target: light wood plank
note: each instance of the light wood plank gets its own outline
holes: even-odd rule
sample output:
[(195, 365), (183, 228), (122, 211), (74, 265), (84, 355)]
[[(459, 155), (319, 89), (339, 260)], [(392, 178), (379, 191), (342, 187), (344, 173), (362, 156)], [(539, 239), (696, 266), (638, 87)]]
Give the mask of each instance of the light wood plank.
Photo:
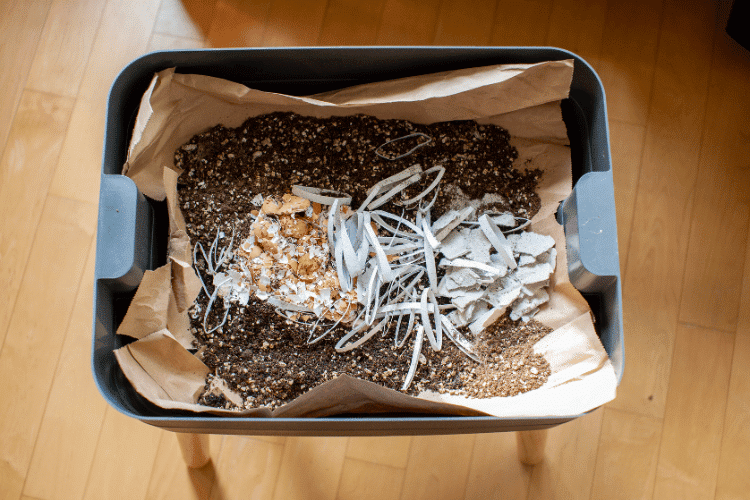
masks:
[(394, 436), (392, 437), (353, 437), (349, 438), (346, 451), (347, 458), (351, 458), (363, 461), (368, 461), (377, 464), (400, 468), (406, 468), (412, 438), (409, 436)]
[(24, 480), (23, 471), (16, 467), (11, 462), (4, 459), (0, 459), (0, 499), (5, 500), (17, 500), (20, 496), (23, 488)]
[(262, 45), (267, 47), (280, 46), (308, 46), (315, 45), (319, 39), (327, 5), (327, 0), (310, 0), (302, 2), (295, 0), (273, 0), (270, 7), (266, 24), (266, 29), (263, 36)]
[(323, 438), (315, 437), (288, 437), (285, 443), (284, 451), (274, 491), (273, 498), (279, 500), (290, 500), (315, 498), (322, 500), (335, 498), (346, 452), (347, 438), (327, 437)]
[(284, 452), (284, 439), (274, 442), (238, 436), (226, 436), (223, 443), (221, 453), (216, 464), (216, 476), (211, 498), (218, 500), (224, 500), (248, 498), (259, 499), (271, 499), (278, 477)]
[(495, 2), (490, 2), (483, 0), (443, 0), (440, 7), (433, 44), (449, 46), (462, 45), (487, 45), (491, 36), (496, 8)]
[(377, 45), (430, 45), (434, 39), (441, 0), (386, 0), (383, 10), (377, 38)]
[(0, 69), (0, 88), (4, 90), (0, 96), (0, 127), (0, 154), (5, 146), (11, 126), (13, 117), (22, 94), (32, 60), (30, 55), (34, 53), (38, 44), (50, 4), (51, 0), (15, 0), (0, 3)]
[[(1, 351), (31, 249), (34, 235), (62, 145), (73, 106), (73, 100), (32, 92), (25, 92), (22, 97), (9, 136), (6, 150), (0, 159), (0, 349)], [(33, 166), (33, 172), (29, 171), (28, 166)]]
[(110, 0), (106, 6), (83, 79), (50, 191), (54, 194), (74, 199), (96, 203), (98, 196), (107, 99), (110, 86), (121, 70), (130, 62), (145, 52), (151, 33), (159, 3), (151, 0)]
[(745, 51), (725, 36), (719, 36), (714, 56), (699, 167), (694, 206), (690, 226), (690, 237), (686, 259), (686, 271), (679, 317), (680, 321), (733, 332), (737, 325), (742, 276), (737, 270), (743, 267), (747, 228), (750, 217), (750, 172), (747, 159), (750, 154), (750, 144), (746, 127), (736, 125), (750, 122), (750, 97), (744, 92), (738, 92), (738, 88), (748, 88), (750, 65)]
[(150, 40), (147, 48), (147, 52), (167, 50), (183, 50), (207, 48), (207, 42), (205, 41), (167, 35), (156, 33), (154, 33)]
[(417, 436), (413, 437), (407, 466), (400, 498), (404, 500), (419, 499), (455, 499), (464, 497), (476, 437), (472, 435), (454, 435), (452, 436)]
[(747, 458), (750, 447), (750, 406), (748, 398), (750, 394), (750, 336), (750, 244), (748, 242), (744, 265), (744, 275), (740, 313), (734, 344), (730, 382), (719, 465), (716, 493), (716, 500), (740, 500), (747, 496), (750, 489), (750, 476), (747, 472), (748, 464)]
[(701, 22), (713, 17), (713, 6), (698, 0), (691, 6), (683, 7), (679, 2), (666, 3), (664, 17), (675, 20), (662, 30), (659, 54), (654, 77), (654, 94), (646, 134), (628, 251), (623, 289), (624, 297), (624, 319), (628, 336), (628, 349), (637, 355), (628, 356), (628, 364), (614, 407), (660, 418), (664, 412), (675, 331), (678, 315), (689, 233), (689, 228), (705, 112), (713, 35), (713, 26), (702, 27)]
[(493, 499), (501, 500), (526, 499), (533, 468), (522, 464), (519, 460), (516, 442), (515, 433), (495, 433), (477, 436), (474, 446), (465, 495), (465, 500), (480, 499), (488, 500)]
[(617, 410), (605, 407), (591, 499), (625, 500), (652, 499), (662, 426), (662, 421), (654, 418)]
[(0, 355), (0, 377), (7, 381), (18, 381), (5, 386), (3, 393), (4, 404), (0, 405), (0, 469), (0, 491), (5, 498), (18, 498), (28, 470), (62, 345), (92, 239), (95, 226), (96, 209), (93, 205), (50, 196), (44, 207), (9, 326), (8, 333)]
[(209, 32), (213, 21), (216, 4), (216, 0), (162, 0), (154, 26), (154, 33), (198, 40), (203, 40)]
[(598, 66), (598, 71), (607, 93), (609, 118), (639, 125), (646, 125), (658, 42), (661, 16), (661, 1), (644, 0), (626, 2), (610, 1), (604, 28), (605, 36)]
[(498, 0), (497, 10), (495, 15), (493, 32), (491, 39), (491, 45), (500, 46), (541, 46), (545, 44), (550, 24), (550, 17), (552, 0), (533, 0), (518, 2), (503, 0)]
[(344, 464), (336, 498), (340, 500), (376, 500), (397, 498), (400, 492), (404, 476), (404, 469), (347, 458)]
[(145, 500), (150, 477), (154, 464), (160, 436), (163, 431), (117, 412), (108, 406), (104, 420), (88, 482), (83, 499), (88, 500), (113, 499)]
[[(711, 2), (699, 2), (678, 10), (678, 4), (666, 4), (663, 18), (665, 22), (660, 27), (658, 14), (653, 8), (640, 15), (630, 16), (622, 13), (628, 6), (609, 1), (609, 19), (604, 25), (604, 48), (601, 55), (607, 58), (608, 79), (605, 83), (608, 99), (617, 106), (610, 110), (612, 128), (612, 147), (615, 166), (615, 180), (622, 263), (627, 263), (625, 295), (626, 343), (628, 352), (625, 379), (613, 406), (604, 411), (599, 453), (588, 451), (579, 454), (597, 456), (590, 498), (650, 498), (649, 485), (653, 485), (652, 474), (655, 447), (659, 447), (658, 426), (666, 404), (678, 396), (686, 400), (694, 397), (694, 387), (671, 382), (670, 375), (672, 353), (677, 319), (732, 330), (736, 324), (737, 330), (728, 391), (729, 395), (721, 440), (720, 461), (715, 450), (708, 454), (714, 456), (711, 466), (718, 469), (715, 494), (720, 499), (746, 498), (749, 485), (747, 481), (747, 451), (750, 447), (750, 417), (746, 397), (750, 390), (747, 367), (750, 363), (750, 344), (746, 317), (750, 306), (746, 297), (750, 296), (746, 279), (743, 298), (738, 302), (739, 277), (744, 266), (746, 276), (750, 263), (742, 263), (742, 241), (746, 241), (747, 222), (743, 228), (741, 221), (718, 217), (723, 213), (738, 213), (747, 208), (745, 199), (739, 191), (743, 183), (747, 184), (744, 171), (723, 171), (704, 159), (712, 155), (721, 163), (736, 169), (748, 154), (743, 144), (733, 151), (727, 146), (746, 129), (747, 118), (742, 114), (744, 95), (738, 89), (736, 110), (727, 109), (731, 88), (730, 81), (741, 82), (735, 89), (745, 88), (748, 84), (741, 75), (750, 76), (746, 62), (739, 58), (733, 68), (721, 64), (722, 58), (715, 55), (711, 102), (706, 109), (706, 98), (712, 41), (710, 30), (716, 5)], [(571, 481), (566, 468), (581, 464), (571, 459), (566, 466), (558, 456), (574, 457), (573, 451), (561, 452), (563, 441), (548, 444), (547, 464), (549, 468), (544, 472), (519, 466), (515, 460), (513, 440), (507, 451), (501, 438), (493, 447), (493, 435), (475, 437), (468, 481), (464, 492), (465, 498), (489, 498), (496, 497), (525, 498), (523, 483), (519, 485), (511, 481), (522, 479), (531, 483), (533, 474), (536, 480), (531, 496), (564, 497), (570, 484), (550, 493), (537, 483), (541, 481)], [(571, 47), (576, 43), (589, 43), (601, 26), (594, 26), (587, 33), (567, 28), (604, 8), (605, 0), (589, 6), (595, 12), (563, 10), (568, 1), (514, 2), (502, 0), (498, 4), (493, 43), (499, 45), (519, 43), (528, 45), (550, 43)], [(63, 468), (63, 460), (52, 457), (56, 446), (62, 449), (71, 445), (55, 445), (75, 441), (81, 433), (55, 429), (58, 424), (49, 416), (56, 393), (64, 394), (64, 386), (71, 387), (61, 371), (64, 365), (87, 357), (84, 340), (78, 339), (76, 347), (82, 350), (68, 359), (70, 335), (66, 334), (65, 343), (61, 350), (61, 337), (39, 348), (48, 350), (39, 355), (53, 359), (60, 355), (59, 367), (55, 373), (49, 403), (36, 436), (37, 444), (30, 466), (23, 498), (45, 500), (51, 499), (36, 493), (30, 496), (32, 486), (48, 475), (51, 483), (55, 483)], [(386, 0), (377, 37), (378, 44), (428, 44), (434, 41), (440, 0)], [(12, 52), (7, 49), (38, 39), (45, 18), (41, 15), (39, 23), (9, 21), (6, 9), (20, 2), (5, 2), (0, 7), (0, 37), (3, 41), (0, 56), (4, 62), (23, 54), (25, 67), (0, 74), (0, 81), (11, 81), (0, 100), (0, 107), (14, 100), (9, 113), (0, 113), (7, 118), (0, 127), (10, 127), (17, 105), (20, 115), (19, 90), (12, 87), (17, 77), (21, 85), (27, 81), (28, 66), (34, 57), (52, 61), (65, 54), (54, 55), (54, 46), (34, 53), (35, 41), (30, 50)], [(214, 14), (211, 30), (216, 37), (208, 41), (216, 45), (260, 45), (265, 27), (268, 4), (238, 0), (220, 0), (217, 5), (224, 4), (224, 15), (219, 22)], [(85, 184), (94, 172), (97, 184), (101, 150), (101, 136), (92, 138), (87, 136), (98, 134), (101, 123), (96, 123), (90, 117), (103, 116), (103, 107), (77, 103), (79, 107), (84, 106), (71, 129), (75, 139), (68, 139), (66, 160), (71, 166), (77, 159), (88, 159), (89, 169), (81, 169), (79, 174), (68, 176), (73, 180), (70, 191), (79, 190), (81, 198), (95, 201), (91, 194), (97, 191)], [(187, 495), (196, 494), (177, 451), (176, 463), (157, 462), (153, 477), (167, 477), (164, 482), (149, 482), (150, 470), (136, 477), (128, 460), (124, 477), (129, 482), (130, 496), (145, 498), (151, 493), (170, 495), (159, 488), (170, 485), (178, 492)], [(106, 50), (121, 54), (122, 47), (141, 37), (148, 42), (148, 49), (192, 47), (197, 41), (165, 33), (151, 34), (149, 29), (123, 33), (124, 41), (110, 40), (105, 46)], [(151, 434), (144, 439), (142, 433), (154, 430), (136, 423), (133, 427), (124, 426), (119, 432), (129, 431), (128, 440), (139, 439), (142, 444), (130, 446), (125, 443), (125, 452), (147, 462), (159, 438), (164, 443), (166, 433)], [(0, 497), (18, 500), (24, 478), (4, 456), (0, 461)], [(170, 27), (165, 27), (168, 9), (163, 5), (186, 9), (190, 0), (178, 3), (173, 0), (163, 0), (154, 29), (184, 34), (196, 29), (196, 17), (179, 19)], [(340, 478), (328, 483), (330, 495), (336, 493), (337, 483), (339, 497), (359, 491), (356, 485), (359, 480), (352, 467), (353, 460), (343, 457)], [(656, 45), (638, 42), (649, 37), (649, 29), (658, 28), (658, 60), (650, 70), (653, 78), (647, 79), (640, 65), (650, 49), (656, 50)], [(728, 285), (729, 307), (721, 307), (711, 300), (711, 292), (703, 293), (704, 304), (700, 303), (700, 290), (709, 290), (720, 284)], [(674, 417), (691, 443), (693, 432), (705, 432), (693, 414), (688, 414), (685, 419)], [(108, 455), (100, 451), (89, 468), (79, 473), (94, 478), (115, 453), (112, 446)], [(629, 191), (636, 178), (631, 170), (617, 169), (627, 163), (634, 163), (641, 147), (644, 159), (636, 187)], [(376, 446), (373, 458), (363, 465), (370, 471), (386, 466), (387, 455)], [(85, 314), (80, 293), (76, 299), (68, 332), (79, 331), (73, 327), (79, 314), (83, 325)], [(650, 110), (644, 115), (639, 98), (644, 81), (655, 82), (649, 92)], [(5, 393), (0, 401), (6, 406), (16, 403), (10, 399), (15, 394), (26, 394), (27, 388), (14, 387), (12, 381), (10, 391)], [(623, 235), (628, 215), (622, 213), (622, 205), (632, 205), (632, 235)], [(566, 445), (574, 447), (578, 438), (588, 439), (599, 431), (596, 425), (592, 425)], [(0, 211), (26, 206), (22, 203), (7, 202), (8, 197), (4, 193), (0, 197)], [(234, 466), (230, 464), (225, 468), (217, 466), (214, 470), (217, 478), (227, 478), (226, 485), (234, 485), (227, 471)], [(355, 437), (347, 440), (345, 454), (364, 454), (364, 446), (358, 451)], [(307, 475), (301, 464), (298, 471), (287, 473), (286, 480), (298, 482)], [(79, 30), (97, 29), (96, 22), (65, 35), (73, 39), (87, 36)], [(5, 253), (0, 250), (0, 261), (19, 276), (24, 266), (6, 264)], [(425, 464), (433, 465), (441, 450), (425, 451)], [(283, 448), (286, 438), (271, 437), (257, 439)], [(700, 453), (683, 459), (691, 468), (702, 464)], [(306, 29), (304, 24), (288, 27), (293, 39)], [(12, 446), (6, 439), (7, 429), (0, 431), (3, 453)], [(73, 12), (89, 0), (70, 0), (70, 8)], [(736, 307), (740, 315), (722, 327), (717, 321), (726, 321)], [(358, 20), (352, 16), (349, 26), (353, 36), (357, 35)], [(13, 163), (23, 169), (30, 170), (33, 160)], [(241, 488), (234, 490), (229, 488), (223, 498), (233, 498), (235, 490), (243, 499)], [(122, 9), (118, 23), (136, 15)], [(24, 141), (43, 140), (24, 131), (21, 136)], [(614, 26), (612, 22), (613, 8), (620, 14), (620, 25)], [(270, 474), (262, 480), (275, 484), (279, 479), (278, 474)], [(69, 83), (54, 80), (43, 83), (64, 88)], [(528, 478), (514, 475), (515, 466), (528, 473)], [(702, 250), (695, 237), (702, 234), (707, 244)], [(239, 445), (236, 460), (248, 460)], [(704, 356), (694, 344), (685, 350)], [(513, 16), (527, 7), (533, 15)], [(129, 52), (126, 47), (127, 61), (135, 57), (141, 52)], [(65, 291), (58, 287), (52, 291), (56, 297), (64, 295)], [(125, 486), (112, 487), (115, 494), (123, 494)], [(471, 2), (457, 2), (456, 8), (473, 6)], [(112, 496), (101, 488), (96, 492), (106, 499)], [(49, 2), (26, 3), (32, 9)], [(362, 21), (362, 28), (366, 33), (372, 26)], [(106, 90), (111, 82), (103, 78), (102, 88)], [(8, 45), (5, 41), (9, 32), (15, 36)], [(3, 177), (0, 188), (10, 192)], [(91, 100), (80, 86), (84, 102)], [(719, 195), (723, 188), (728, 198), (723, 201)], [(207, 479), (202, 475), (198, 484), (205, 486)], [(30, 212), (40, 208), (30, 204), (26, 210)], [(79, 367), (81, 376), (88, 370), (88, 366)], [(51, 141), (50, 159), (57, 143)], [(23, 409), (33, 405), (28, 401), (22, 401)], [(322, 457), (314, 469), (328, 461)], [(647, 116), (646, 122), (637, 123), (637, 118)], [(402, 452), (397, 450), (393, 457), (403, 457)], [(734, 248), (736, 254), (727, 254), (729, 247)], [(0, 220), (15, 221), (14, 217), (4, 217)], [(34, 13), (24, 12), (15, 16), (27, 16)], [(17, 68), (17, 66), (3, 64), (3, 68)], [(41, 192), (28, 185), (29, 192)], [(216, 44), (218, 38), (230, 42)], [(713, 422), (708, 433), (716, 431)], [(579, 472), (573, 476), (581, 478), (586, 476)], [(700, 205), (709, 206), (710, 210), (703, 210)], [(91, 445), (84, 439), (83, 448)], [(728, 184), (728, 179), (734, 179), (734, 185)], [(96, 493), (88, 493), (89, 498), (94, 498)], [(159, 448), (158, 455), (168, 449)], [(84, 57), (79, 53), (67, 56)], [(718, 90), (713, 87), (723, 81)], [(34, 126), (54, 126), (48, 123)], [(512, 438), (512, 434), (498, 436)], [(114, 482), (115, 471), (110, 475)], [(160, 2), (155, 2), (153, 12)], [(118, 465), (117, 473), (123, 472)], [(703, 109), (710, 112), (704, 116)], [(585, 493), (585, 484), (580, 490)], [(500, 480), (508, 475), (507, 481)]]
[(175, 433), (163, 430), (160, 434), (158, 447), (145, 498), (151, 500), (191, 500), (205, 500), (209, 498), (217, 475), (216, 466), (222, 447), (222, 436), (213, 435), (209, 436), (209, 445), (211, 461), (201, 468), (192, 469), (187, 467), (182, 456)]
[(607, 11), (607, 2), (600, 0), (554, 0), (551, 7), (549, 30), (547, 37), (547, 45), (564, 48), (573, 52), (582, 57), (596, 69), (598, 62), (604, 36), (604, 27)]
[(618, 241), (620, 256), (621, 276), (625, 279), (625, 266), (632, 228), (633, 214), (645, 137), (645, 127), (610, 120), (610, 141), (618, 230)]
[(36, 442), (23, 493), (49, 500), (76, 500), (82, 498), (107, 405), (95, 386), (91, 373), (91, 334), (94, 270), (96, 246), (92, 238), (84, 273), (62, 347), (47, 405)]
[(677, 335), (668, 397), (658, 463), (654, 497), (660, 499), (710, 499), (714, 497), (720, 452), (721, 437), (724, 420), (732, 358), (733, 336), (725, 333), (681, 324)]
[(72, 2), (68, 0), (53, 0), (44, 27), (27, 80), (27, 88), (53, 93), (59, 95), (73, 97), (77, 95), (105, 4), (107, 0), (83, 0)]
[[(345, 45), (375, 45), (385, 1), (381, 0), (362, 2), (358, 0), (329, 0), (319, 39), (318, 45), (328, 46)], [(356, 30), (351, 28), (357, 26)]]
[(266, 0), (255, 2), (246, 2), (242, 0), (217, 0), (213, 18), (207, 38), (211, 47), (253, 47), (261, 45), (268, 17), (271, 0)]
[(541, 499), (589, 499), (593, 480), (600, 433), (602, 424), (603, 410), (599, 409), (580, 418), (550, 429), (546, 449), (546, 459), (532, 469), (528, 500)]

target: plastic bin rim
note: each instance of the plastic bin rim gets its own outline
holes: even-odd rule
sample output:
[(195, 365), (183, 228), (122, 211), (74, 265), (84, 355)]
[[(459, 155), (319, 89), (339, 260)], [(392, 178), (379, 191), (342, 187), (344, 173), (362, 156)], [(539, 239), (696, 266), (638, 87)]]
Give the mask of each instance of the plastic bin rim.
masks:
[[(162, 50), (151, 51), (136, 58), (122, 68), (113, 81), (108, 94), (108, 105), (112, 96), (113, 90), (124, 76), (134, 67), (143, 61), (160, 54), (177, 53), (200, 53), (223, 52), (229, 53), (234, 52), (238, 53), (255, 52), (321, 52), (345, 51), (358, 52), (391, 50), (404, 51), (411, 50), (428, 51), (472, 51), (477, 52), (502, 50), (527, 52), (540, 51), (549, 51), (558, 53), (561, 57), (548, 60), (556, 60), (571, 59), (584, 66), (596, 80), (597, 88), (602, 89), (601, 96), (606, 110), (606, 99), (602, 82), (598, 74), (590, 64), (581, 56), (569, 50), (553, 46), (455, 46), (441, 45), (437, 46), (425, 45), (402, 46), (394, 45), (373, 46), (368, 44), (367, 46), (304, 46), (282, 47), (246, 47), (182, 49)], [(607, 140), (609, 144), (609, 131), (607, 126)]]
[[(123, 78), (127, 78), (133, 67), (151, 58), (162, 54), (177, 53), (183, 54), (220, 52), (231, 53), (264, 52), (331, 52), (335, 51), (362, 52), (395, 50), (400, 51), (414, 50), (427, 52), (442, 51), (474, 52), (507, 51), (526, 53), (537, 51), (548, 51), (559, 56), (545, 60), (551, 61), (569, 59), (575, 60), (575, 65), (583, 65), (586, 71), (594, 78), (602, 100), (602, 105), (606, 109), (606, 97), (601, 79), (593, 67), (581, 56), (569, 50), (553, 46), (473, 46), (417, 45), (404, 46), (398, 45), (388, 45), (376, 46), (314, 46), (205, 48), (162, 50), (151, 51), (132, 60), (119, 71), (109, 89), (107, 103), (107, 115), (112, 107), (113, 94)], [(527, 422), (531, 420), (574, 420), (587, 414), (581, 414), (558, 416), (512, 417), (479, 416), (475, 417), (460, 416), (380, 417), (322, 417), (313, 419), (305, 418), (278, 418), (279, 423), (334, 422), (355, 422), (359, 423), (376, 422), (428, 422), (452, 420), (456, 419), (462, 422), (479, 421)], [(110, 405), (123, 415), (147, 422), (166, 422), (183, 421), (251, 423), (277, 421), (274, 417), (263, 418), (253, 417), (221, 417), (201, 414), (174, 416), (144, 416), (124, 408), (110, 397), (98, 377), (94, 376), (94, 381), (100, 393)], [(604, 128), (606, 143), (609, 148), (610, 141), (609, 126), (605, 121)], [(90, 362), (92, 373), (95, 373), (94, 358), (92, 355)], [(618, 386), (621, 381), (622, 373), (618, 378)], [(475, 67), (491, 66), (488, 64)]]

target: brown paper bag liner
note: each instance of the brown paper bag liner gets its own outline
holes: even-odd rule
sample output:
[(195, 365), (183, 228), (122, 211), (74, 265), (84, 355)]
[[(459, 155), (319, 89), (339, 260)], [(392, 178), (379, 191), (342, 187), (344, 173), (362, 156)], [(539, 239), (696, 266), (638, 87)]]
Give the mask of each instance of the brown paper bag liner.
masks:
[[(142, 192), (156, 199), (166, 198), (170, 217), (169, 264), (146, 274), (117, 333), (141, 339), (115, 352), (125, 374), (139, 393), (160, 407), (231, 416), (318, 417), (346, 413), (408, 412), (461, 415), (531, 416), (543, 411), (545, 416), (580, 414), (613, 399), (616, 383), (614, 372), (594, 330), (588, 304), (569, 282), (563, 228), (553, 219), (559, 203), (571, 193), (572, 183), (567, 134), (560, 110), (560, 99), (566, 97), (572, 76), (572, 60), (530, 65), (511, 65), (469, 69), (360, 86), (310, 97), (294, 97), (255, 91), (238, 84), (200, 75), (180, 75), (169, 69), (158, 74), (144, 97), (123, 173), (132, 177)], [(543, 206), (534, 218), (532, 230), (555, 237), (558, 259), (550, 301), (535, 318), (556, 330), (545, 337), (564, 354), (568, 344), (584, 351), (573, 356), (544, 351), (542, 342), (539, 351), (553, 358), (555, 370), (545, 386), (513, 398), (476, 399), (427, 393), (414, 397), (345, 375), (316, 387), (271, 413), (266, 407), (238, 412), (201, 406), (194, 403), (210, 369), (186, 350), (193, 346), (186, 311), (202, 288), (192, 268), (192, 249), (177, 199), (177, 175), (172, 164), (173, 151), (196, 134), (220, 122), (229, 127), (239, 126), (247, 117), (274, 111), (290, 111), (319, 117), (364, 113), (381, 118), (399, 118), (425, 123), (455, 119), (475, 119), (481, 123), (499, 124), (509, 130), (520, 157), (515, 163), (519, 168), (538, 168), (544, 171), (538, 190)]]

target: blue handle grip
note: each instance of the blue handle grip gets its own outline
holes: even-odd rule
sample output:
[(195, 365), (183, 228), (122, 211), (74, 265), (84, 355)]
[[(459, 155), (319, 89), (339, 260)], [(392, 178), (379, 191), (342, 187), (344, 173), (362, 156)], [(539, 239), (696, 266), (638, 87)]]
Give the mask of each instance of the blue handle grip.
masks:
[(614, 199), (613, 179), (611, 171), (604, 172), (590, 172), (583, 175), (576, 184), (571, 195), (564, 201), (562, 209), (562, 222), (565, 226), (569, 273), (571, 283), (583, 292), (599, 292), (614, 281), (619, 275), (619, 261), (616, 218)]
[(148, 264), (150, 251), (148, 245), (152, 219), (148, 202), (130, 178), (122, 175), (106, 175), (102, 175), (100, 191), (99, 222), (97, 237), (96, 277), (118, 291), (128, 291), (137, 287)]

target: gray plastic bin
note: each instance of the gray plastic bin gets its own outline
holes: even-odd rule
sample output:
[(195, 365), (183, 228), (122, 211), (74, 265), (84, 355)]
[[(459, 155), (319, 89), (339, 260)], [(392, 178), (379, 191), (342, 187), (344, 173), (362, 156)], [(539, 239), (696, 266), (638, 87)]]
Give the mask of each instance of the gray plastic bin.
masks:
[(561, 204), (557, 219), (565, 226), (571, 282), (586, 296), (596, 317), (596, 327), (620, 380), (624, 363), (621, 290), (614, 197), (605, 98), (601, 82), (588, 64), (575, 54), (554, 48), (450, 47), (315, 48), (214, 49), (151, 53), (134, 61), (123, 70), (113, 84), (109, 95), (100, 192), (94, 299), (92, 369), (97, 386), (109, 404), (122, 413), (152, 425), (175, 431), (224, 434), (273, 435), (377, 435), (473, 433), (539, 429), (563, 423), (581, 415), (550, 418), (505, 419), (490, 417), (444, 417), (408, 414), (356, 415), (310, 419), (268, 418), (227, 418), (160, 409), (136, 393), (118, 366), (113, 351), (129, 340), (115, 334), (144, 271), (165, 264), (168, 226), (166, 204), (145, 198), (130, 179), (120, 175), (140, 100), (155, 72), (175, 66), (178, 72), (203, 74), (235, 81), (256, 89), (296, 95), (305, 95), (371, 82), (463, 68), (506, 63), (531, 63), (549, 60), (575, 59), (575, 66), (570, 98), (563, 102), (563, 115), (570, 139), (575, 187), (571, 196)]

